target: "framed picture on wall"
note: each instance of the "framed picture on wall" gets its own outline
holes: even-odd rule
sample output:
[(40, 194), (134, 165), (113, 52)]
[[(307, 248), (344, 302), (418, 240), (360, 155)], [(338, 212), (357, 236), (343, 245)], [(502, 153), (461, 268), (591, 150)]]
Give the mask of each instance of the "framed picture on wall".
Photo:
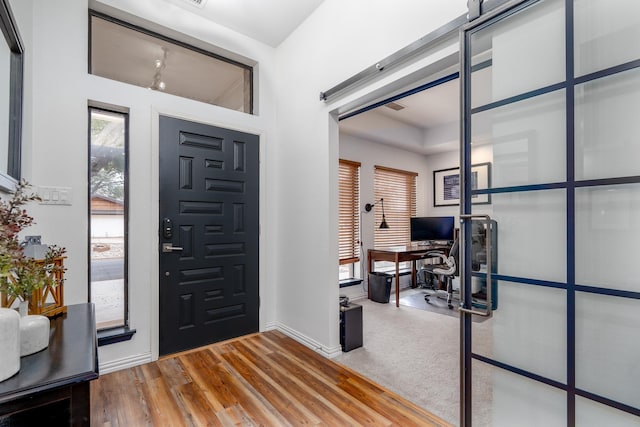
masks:
[[(434, 200), (434, 207), (459, 205), (460, 201), (460, 169), (459, 171), (459, 167), (439, 170), (433, 172)], [(491, 163), (488, 162), (472, 165), (471, 170), (472, 183), (471, 184), (472, 189), (486, 189), (490, 187), (490, 179)], [(472, 204), (491, 204), (491, 198), (489, 194), (472, 195)]]

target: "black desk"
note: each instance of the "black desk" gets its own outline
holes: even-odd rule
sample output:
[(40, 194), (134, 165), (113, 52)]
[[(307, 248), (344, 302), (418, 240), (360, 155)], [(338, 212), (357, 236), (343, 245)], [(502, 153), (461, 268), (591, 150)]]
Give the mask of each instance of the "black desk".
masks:
[(95, 325), (95, 317), (93, 304), (79, 304), (67, 306), (67, 313), (51, 319), (50, 341), (48, 348), (35, 354), (21, 358), (21, 367), (18, 374), (0, 383), (0, 426), (41, 425), (59, 425), (88, 426), (90, 422), (90, 394), (89, 381), (98, 378), (97, 343)]
[(416, 266), (415, 261), (426, 258), (429, 251), (444, 251), (447, 255), (451, 247), (448, 245), (430, 245), (426, 246), (418, 245), (409, 245), (405, 246), (398, 246), (380, 249), (368, 249), (368, 273), (372, 273), (375, 269), (374, 265), (376, 261), (386, 261), (395, 263), (395, 285), (396, 307), (399, 307), (399, 263), (407, 261), (412, 261), (411, 284), (412, 288), (416, 286)]

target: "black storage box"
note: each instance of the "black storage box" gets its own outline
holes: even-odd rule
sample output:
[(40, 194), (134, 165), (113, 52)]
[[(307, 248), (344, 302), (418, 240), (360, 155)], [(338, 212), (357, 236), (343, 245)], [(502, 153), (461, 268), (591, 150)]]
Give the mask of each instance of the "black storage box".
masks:
[(340, 342), (342, 349), (342, 351), (347, 352), (358, 347), (362, 347), (363, 343), (363, 329), (362, 306), (354, 303), (348, 303), (348, 305), (340, 305)]
[(381, 303), (388, 303), (390, 298), (391, 283), (393, 279), (393, 275), (381, 272), (373, 272), (368, 275), (369, 285), (369, 298), (373, 301)]

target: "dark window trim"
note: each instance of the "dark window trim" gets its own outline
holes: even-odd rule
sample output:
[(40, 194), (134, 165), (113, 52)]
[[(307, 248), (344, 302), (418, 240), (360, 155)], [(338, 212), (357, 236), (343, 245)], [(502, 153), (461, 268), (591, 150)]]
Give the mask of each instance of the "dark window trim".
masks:
[(103, 346), (131, 340), (136, 331), (135, 329), (131, 329), (127, 326), (123, 327), (113, 328), (101, 330), (97, 332), (98, 346)]
[[(129, 124), (129, 108), (125, 107), (112, 105), (96, 101), (89, 100), (87, 109), (88, 119), (88, 133), (87, 140), (89, 156), (87, 166), (87, 182), (90, 182), (91, 178), (90, 156), (91, 152), (91, 114), (92, 110), (98, 110), (110, 113), (120, 114), (124, 116), (125, 135), (124, 190), (124, 201), (123, 205), (124, 217), (124, 325), (121, 327), (129, 331), (129, 294), (128, 290), (129, 284), (129, 252), (128, 248), (129, 238), (129, 139), (130, 135)], [(89, 302), (91, 302), (91, 210), (91, 193), (89, 184), (87, 193), (88, 219), (89, 228), (87, 233), (88, 267), (88, 294)], [(99, 329), (97, 333), (110, 330), (116, 328), (106, 328), (104, 329)]]
[(249, 114), (254, 114), (254, 71), (253, 67), (238, 61), (234, 60), (178, 40), (147, 29), (130, 23), (89, 8), (88, 43), (88, 73), (92, 75), (91, 62), (92, 55), (91, 52), (92, 30), (92, 17), (99, 18), (138, 32), (179, 46), (219, 60), (239, 67), (249, 73), (249, 95), (250, 99)]
[(339, 280), (339, 288), (341, 288), (353, 286), (361, 284), (363, 281), (362, 279), (354, 278), (347, 278), (349, 279), (345, 279)]
[(97, 215), (122, 215), (124, 214), (124, 210), (94, 210), (90, 212), (92, 213), (90, 214)]
[(6, 173), (0, 171), (0, 190), (13, 191), (16, 183), (21, 177), (21, 154), (24, 78), (23, 74), (24, 66), (24, 46), (19, 33), (16, 22), (11, 10), (8, 0), (0, 0), (0, 29), (11, 53), (10, 63), (9, 124), (7, 169)]

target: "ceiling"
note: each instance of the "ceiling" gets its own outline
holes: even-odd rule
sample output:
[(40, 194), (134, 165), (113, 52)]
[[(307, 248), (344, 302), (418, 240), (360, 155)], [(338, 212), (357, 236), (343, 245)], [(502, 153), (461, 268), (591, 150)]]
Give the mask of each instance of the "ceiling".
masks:
[[(295, 30), (324, 0), (203, 0), (204, 7), (194, 6), (194, 0), (154, 0), (150, 3), (169, 2), (189, 10), (202, 17), (252, 38), (263, 42), (273, 47), (277, 46)], [(195, 0), (196, 4), (201, 0)]]
[(340, 122), (340, 132), (387, 145), (391, 145), (403, 149), (426, 155), (440, 152), (456, 150), (459, 146), (459, 117), (460, 113), (459, 80), (455, 79), (401, 99), (394, 102), (406, 108), (396, 111), (384, 105)]

